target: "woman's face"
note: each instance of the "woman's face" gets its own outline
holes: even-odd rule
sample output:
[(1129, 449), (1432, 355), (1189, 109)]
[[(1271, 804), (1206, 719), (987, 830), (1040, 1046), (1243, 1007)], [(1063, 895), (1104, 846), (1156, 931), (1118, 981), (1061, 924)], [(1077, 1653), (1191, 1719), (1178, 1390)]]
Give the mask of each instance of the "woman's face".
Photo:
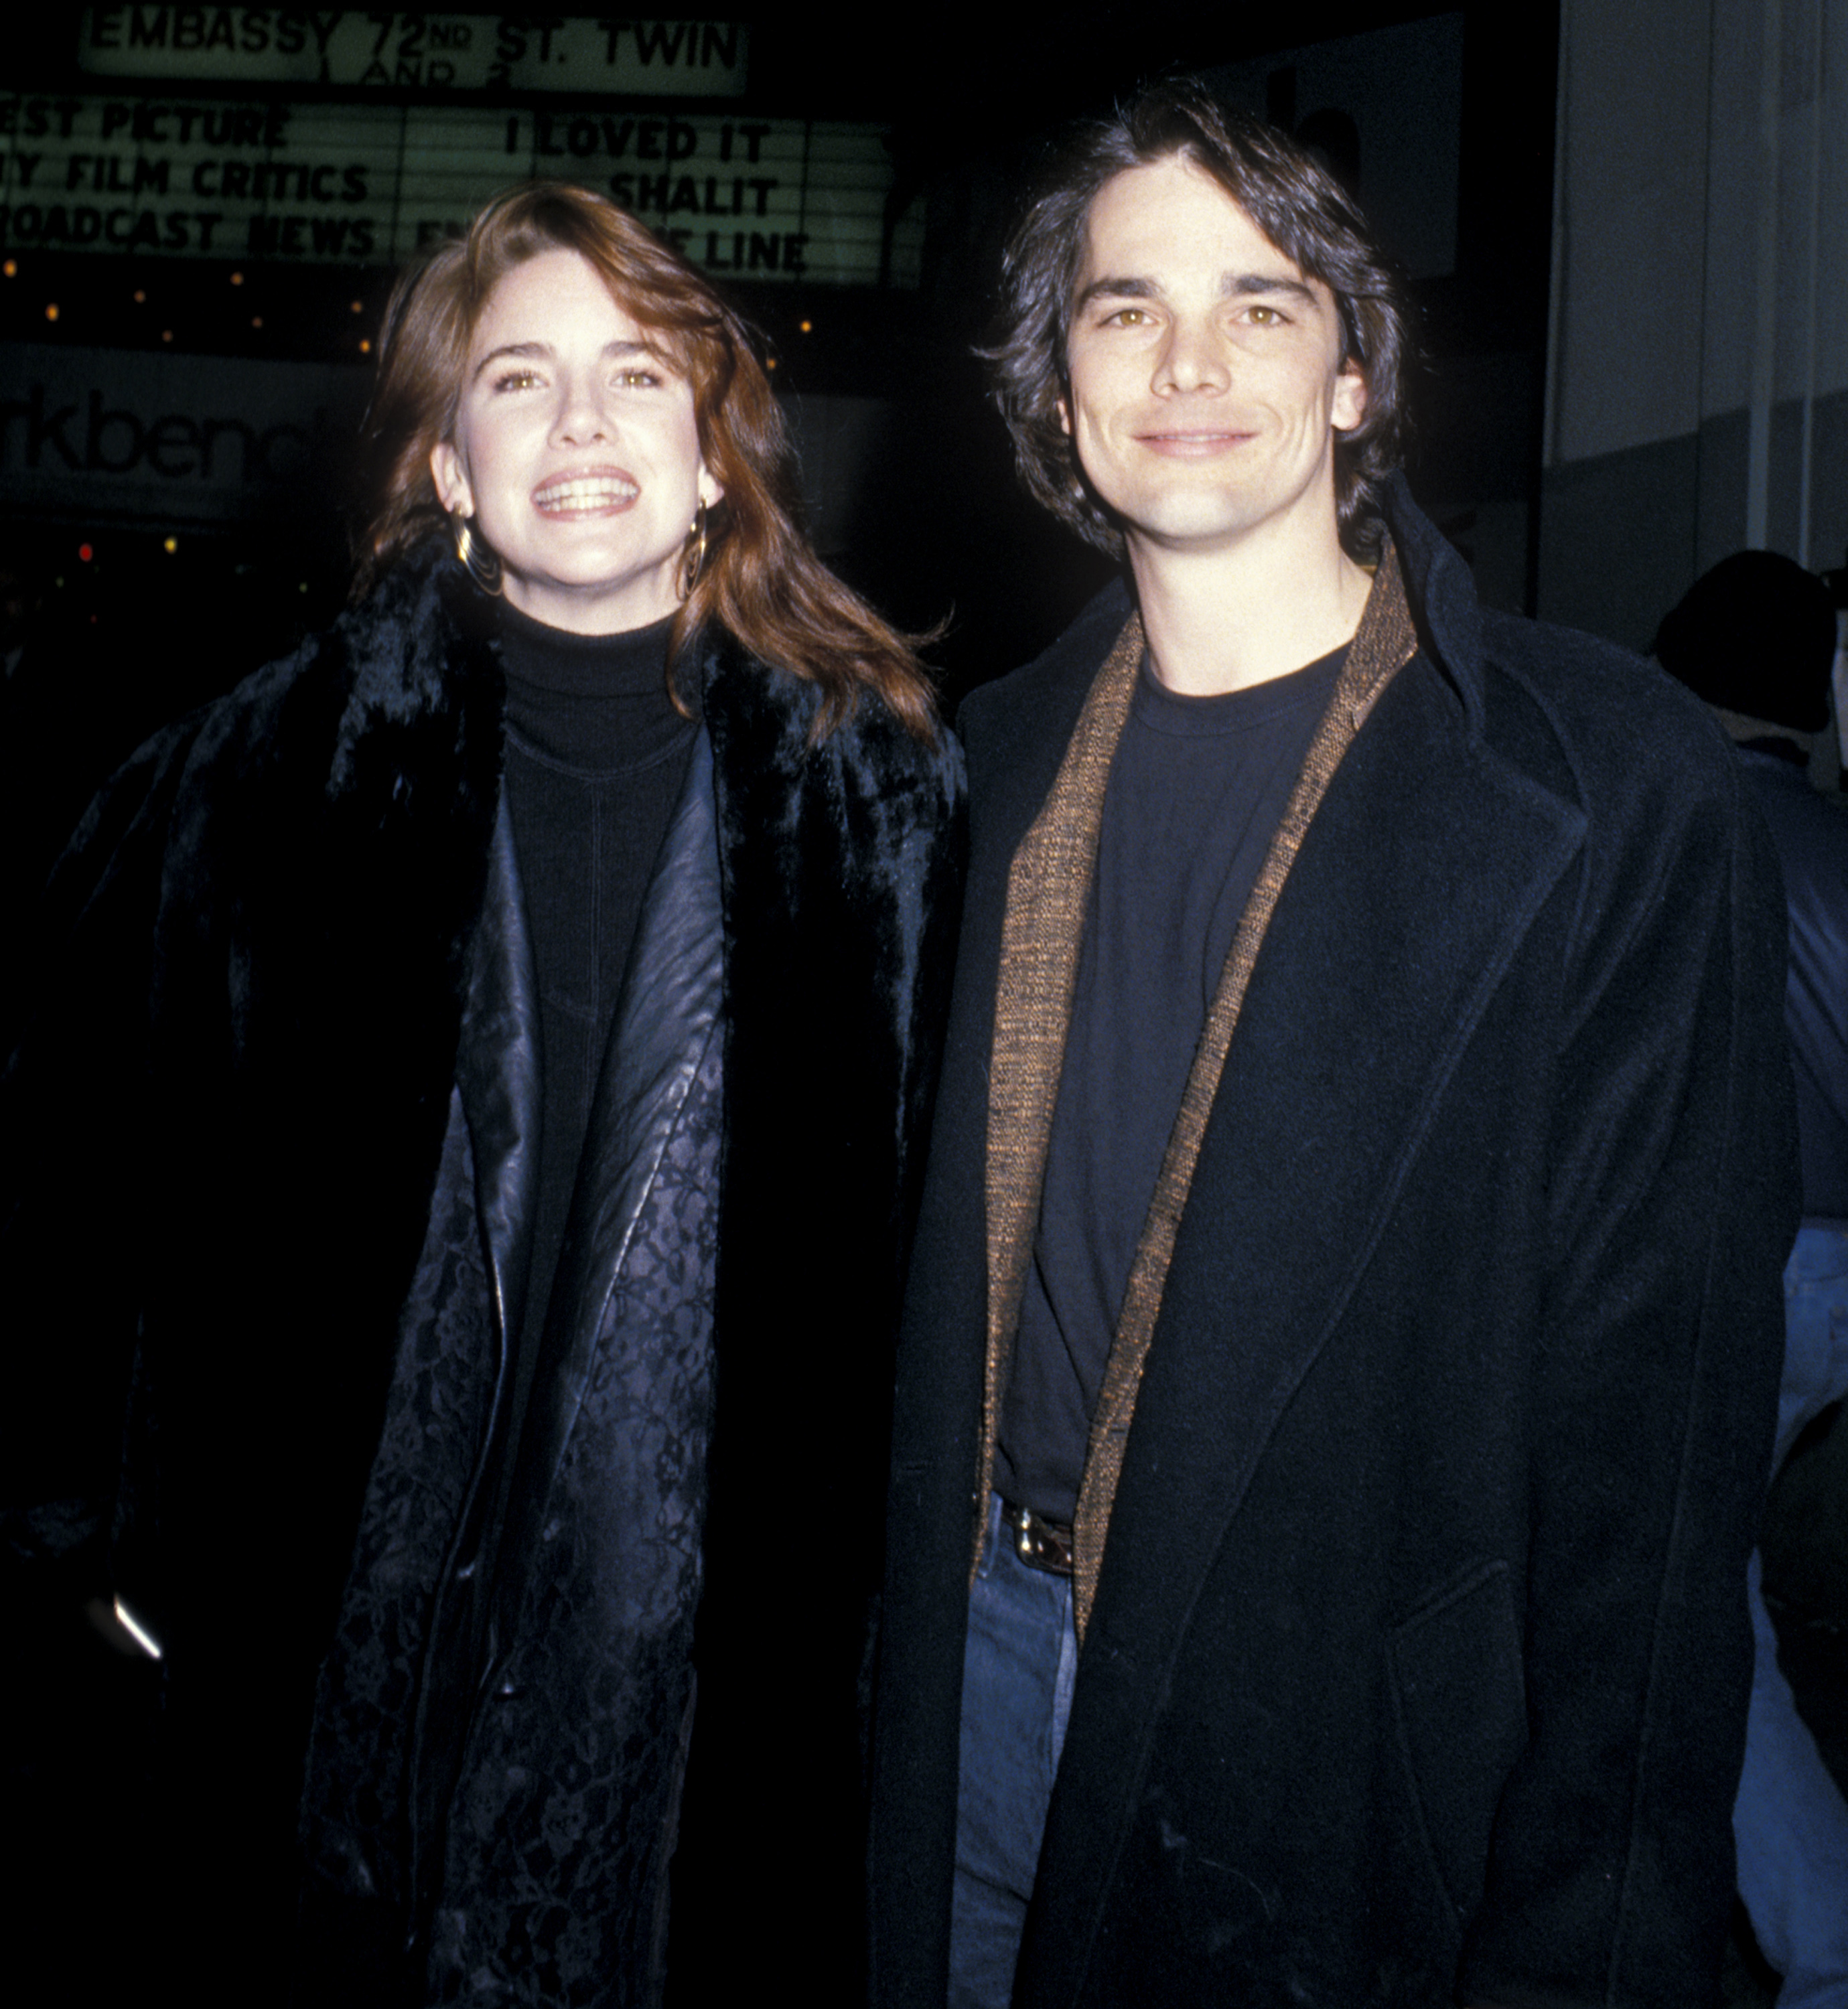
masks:
[(506, 597), (523, 612), (552, 626), (580, 633), (614, 633), (645, 625), (675, 610), (682, 553), (699, 502), (713, 505), (722, 493), (701, 459), (692, 387), (663, 357), (580, 253), (559, 248), (516, 266), (491, 294), (471, 342), (453, 438), (433, 449), (431, 467), (443, 508), (468, 515), (502, 562)]

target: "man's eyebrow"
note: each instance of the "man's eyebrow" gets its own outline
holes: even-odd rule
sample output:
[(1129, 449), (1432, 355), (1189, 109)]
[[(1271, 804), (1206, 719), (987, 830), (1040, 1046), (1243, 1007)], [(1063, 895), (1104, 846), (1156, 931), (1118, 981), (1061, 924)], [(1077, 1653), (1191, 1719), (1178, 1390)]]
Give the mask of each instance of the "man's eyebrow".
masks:
[(1286, 274), (1252, 273), (1227, 274), (1221, 282), (1222, 296), (1243, 296), (1271, 293), (1282, 293), (1314, 303), (1317, 297), (1309, 283)]
[[(1220, 295), (1225, 298), (1282, 294), (1314, 304), (1317, 298), (1311, 286), (1306, 282), (1283, 273), (1228, 273), (1221, 278)], [(1159, 297), (1161, 289), (1151, 278), (1123, 275), (1105, 275), (1092, 281), (1080, 291), (1074, 303), (1074, 311), (1081, 310), (1096, 298), (1152, 299)]]
[(1074, 301), (1074, 311), (1081, 310), (1093, 300), (1099, 297), (1145, 299), (1158, 297), (1159, 289), (1151, 279), (1125, 276), (1101, 276), (1083, 288)]

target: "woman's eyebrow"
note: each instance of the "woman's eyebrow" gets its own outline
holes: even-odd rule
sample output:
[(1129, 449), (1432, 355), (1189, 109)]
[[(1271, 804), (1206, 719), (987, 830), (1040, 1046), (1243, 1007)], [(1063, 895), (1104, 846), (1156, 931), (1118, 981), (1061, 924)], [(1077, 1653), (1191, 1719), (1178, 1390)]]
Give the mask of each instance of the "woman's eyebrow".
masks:
[[(540, 340), (501, 345), (484, 355), (471, 374), (471, 378), (477, 378), (492, 363), (504, 359), (528, 360), (551, 359), (555, 353), (552, 345)], [(601, 354), (605, 360), (639, 356), (659, 360), (659, 352), (646, 342), (620, 338), (605, 344)]]
[(491, 364), (503, 359), (541, 360), (549, 357), (552, 353), (550, 345), (541, 342), (533, 341), (500, 345), (484, 354), (479, 360), (470, 375), (476, 379)]

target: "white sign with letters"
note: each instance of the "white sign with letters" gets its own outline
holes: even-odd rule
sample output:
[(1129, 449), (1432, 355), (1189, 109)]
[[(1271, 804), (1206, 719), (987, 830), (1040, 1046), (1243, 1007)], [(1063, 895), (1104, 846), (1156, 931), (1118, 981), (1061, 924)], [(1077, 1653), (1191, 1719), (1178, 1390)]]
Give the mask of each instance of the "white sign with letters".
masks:
[(746, 89), (749, 30), (743, 22), (261, 7), (134, 5), (87, 9), (80, 35), (78, 62), (90, 75), (196, 83), (320, 85), (356, 90), (566, 91), (580, 94), (736, 97)]
[(186, 526), (234, 521), (250, 513), (253, 498), (325, 476), (356, 432), (372, 373), (355, 366), (310, 365), (15, 343), (0, 346), (0, 475), (15, 505), (39, 515)]
[(24, 95), (0, 98), (0, 244), (11, 249), (349, 264), (398, 264), (466, 222), (495, 193), (532, 175), (557, 175), (607, 192), (710, 272), (758, 281), (907, 286), (917, 285), (923, 233), (921, 204), (889, 218), (894, 170), (881, 127), (632, 109), (504, 109), (453, 103), (404, 107), (176, 97)]

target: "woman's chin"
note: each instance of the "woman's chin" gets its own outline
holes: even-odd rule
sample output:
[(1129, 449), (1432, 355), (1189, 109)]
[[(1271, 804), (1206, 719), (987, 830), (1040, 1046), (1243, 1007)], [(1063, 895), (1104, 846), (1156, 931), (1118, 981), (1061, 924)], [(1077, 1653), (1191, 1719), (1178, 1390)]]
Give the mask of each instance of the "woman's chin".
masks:
[(582, 634), (616, 633), (647, 625), (673, 614), (679, 603), (671, 575), (613, 579), (592, 573), (581, 579), (554, 576), (541, 579), (507, 569), (504, 572), (504, 596), (521, 614), (545, 625)]

